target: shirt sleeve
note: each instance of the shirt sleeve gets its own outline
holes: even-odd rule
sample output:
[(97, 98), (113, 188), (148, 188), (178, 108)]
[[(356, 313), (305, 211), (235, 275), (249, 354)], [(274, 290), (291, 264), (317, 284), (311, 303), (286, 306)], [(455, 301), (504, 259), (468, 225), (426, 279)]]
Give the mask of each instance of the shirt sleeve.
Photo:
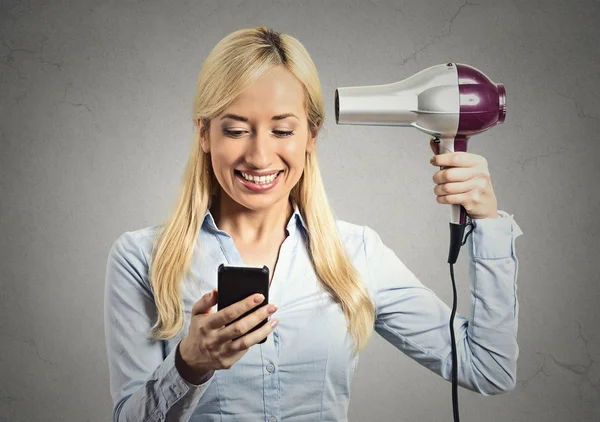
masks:
[(169, 355), (164, 356), (163, 341), (149, 339), (150, 330), (156, 319), (157, 312), (147, 276), (148, 265), (133, 232), (126, 232), (115, 241), (109, 252), (106, 271), (104, 306), (104, 317), (105, 333), (110, 379), (110, 390), (113, 401), (113, 421), (188, 421), (200, 399), (208, 387), (214, 375), (200, 385), (191, 384), (181, 377), (175, 365), (175, 355), (179, 346), (173, 348)]
[[(516, 384), (516, 366), (519, 349), (517, 343), (518, 312), (517, 289), (518, 262), (515, 252), (515, 240), (522, 232), (512, 216), (503, 211), (498, 211), (500, 218), (472, 219), (475, 226), (465, 245), (468, 249), (469, 261), (470, 314), (468, 318), (457, 312), (453, 321), (457, 346), (458, 384), (468, 389), (486, 395), (497, 394), (513, 390)], [(385, 339), (410, 357), (447, 380), (451, 380), (452, 361), (449, 322), (451, 310), (433, 291), (424, 286), (372, 229), (364, 227), (364, 244), (368, 270), (373, 287), (376, 310), (375, 330)]]

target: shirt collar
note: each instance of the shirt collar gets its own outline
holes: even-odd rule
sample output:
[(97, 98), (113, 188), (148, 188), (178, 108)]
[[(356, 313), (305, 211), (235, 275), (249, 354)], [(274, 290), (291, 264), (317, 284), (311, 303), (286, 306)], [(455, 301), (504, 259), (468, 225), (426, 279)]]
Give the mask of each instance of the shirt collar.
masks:
[(292, 235), (294, 232), (297, 225), (301, 226), (304, 230), (305, 234), (308, 234), (308, 229), (298, 205), (292, 198), (291, 200), (294, 208), (294, 212), (287, 225), (286, 228), (289, 234)]
[[(297, 226), (299, 225), (304, 229), (305, 233), (309, 233), (304, 219), (297, 203), (292, 199), (290, 199), (294, 208), (294, 211), (291, 217), (286, 226), (287, 231), (291, 235), (293, 235)], [(207, 209), (203, 220), (202, 227), (211, 232), (215, 232), (219, 231), (214, 220), (214, 218), (209, 209)]]

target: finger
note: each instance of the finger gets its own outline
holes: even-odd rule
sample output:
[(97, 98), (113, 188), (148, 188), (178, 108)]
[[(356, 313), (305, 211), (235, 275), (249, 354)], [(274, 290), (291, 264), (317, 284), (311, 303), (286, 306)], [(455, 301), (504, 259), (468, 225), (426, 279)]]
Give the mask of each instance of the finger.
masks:
[(211, 309), (217, 302), (217, 292), (215, 288), (211, 292), (207, 293), (201, 297), (202, 298), (193, 304), (192, 311), (192, 315), (204, 314), (209, 313)]
[(434, 173), (432, 179), (434, 183), (439, 184), (451, 182), (460, 182), (465, 181), (474, 177), (480, 174), (484, 174), (480, 169), (468, 167), (453, 167), (449, 168), (443, 169)]
[(217, 337), (218, 341), (223, 343), (244, 335), (250, 330), (277, 311), (277, 306), (273, 304), (268, 304), (259, 309), (235, 323), (228, 326), (219, 331), (219, 333)]
[(473, 213), (475, 209), (480, 206), (486, 196), (480, 189), (475, 188), (468, 192), (464, 193), (441, 196), (436, 197), (436, 201), (441, 204), (459, 204), (463, 206), (468, 214)]
[[(430, 161), (431, 164), (437, 166), (460, 167), (474, 167), (482, 164), (482, 161), (474, 154), (462, 151), (456, 152), (450, 152), (434, 156)], [(484, 157), (478, 156), (482, 158)]]
[(481, 182), (475, 178), (468, 179), (470, 180), (459, 182), (450, 182), (436, 185), (434, 188), (434, 193), (439, 196), (442, 196), (452, 194), (456, 194), (468, 192), (475, 188), (484, 188)]
[(441, 196), (437, 196), (436, 201), (441, 204), (468, 204), (471, 200), (470, 195), (470, 191), (465, 193), (456, 194), (452, 194)]
[(218, 329), (233, 321), (245, 313), (264, 302), (265, 297), (261, 294), (254, 294), (221, 310), (210, 316), (212, 318), (207, 322), (209, 327), (213, 329)]
[(276, 327), (279, 321), (276, 319), (272, 319), (261, 328), (238, 339), (229, 343), (228, 349), (235, 352), (241, 351), (249, 348), (268, 336)]
[(214, 307), (218, 302), (218, 291), (216, 288), (211, 291), (212, 295), (211, 303), (211, 307), (207, 313), (207, 314), (211, 314), (215, 313), (214, 308)]

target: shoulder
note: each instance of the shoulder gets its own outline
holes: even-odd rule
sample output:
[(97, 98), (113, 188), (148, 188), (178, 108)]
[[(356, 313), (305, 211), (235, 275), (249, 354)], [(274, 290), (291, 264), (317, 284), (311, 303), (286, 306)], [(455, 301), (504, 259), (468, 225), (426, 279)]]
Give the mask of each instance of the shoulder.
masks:
[(365, 249), (375, 243), (381, 242), (381, 239), (377, 232), (368, 226), (357, 224), (342, 220), (336, 220), (336, 224), (340, 238), (346, 247), (352, 247), (361, 246)]
[(356, 224), (341, 220), (336, 220), (339, 236), (350, 256), (356, 265), (360, 265), (363, 260), (365, 265), (374, 258), (379, 259), (390, 259), (390, 253), (394, 252), (384, 243), (379, 233), (369, 226)]
[(387, 277), (387, 272), (391, 271), (396, 264), (395, 256), (383, 243), (378, 233), (367, 225), (360, 225), (341, 220), (336, 220), (336, 224), (338, 229), (338, 233), (352, 263), (361, 275), (362, 279), (370, 293), (371, 297), (375, 299), (377, 295), (378, 278)]
[(156, 225), (123, 232), (114, 242), (113, 245), (130, 246), (137, 246), (138, 248), (145, 249), (150, 245), (151, 246), (158, 236), (163, 226), (161, 225)]
[(106, 269), (106, 293), (130, 298), (134, 296), (123, 296), (137, 294), (141, 292), (148, 297), (152, 297), (149, 276), (150, 261), (155, 240), (160, 233), (162, 226), (150, 226), (145, 228), (123, 232), (112, 244), (108, 254)]
[(147, 266), (156, 240), (164, 225), (155, 225), (133, 230), (123, 232), (113, 243), (110, 249), (109, 256), (110, 259), (117, 259), (125, 261), (134, 266)]
[(362, 240), (364, 232), (364, 226), (342, 220), (336, 220), (336, 225), (340, 238), (344, 241), (353, 241)]

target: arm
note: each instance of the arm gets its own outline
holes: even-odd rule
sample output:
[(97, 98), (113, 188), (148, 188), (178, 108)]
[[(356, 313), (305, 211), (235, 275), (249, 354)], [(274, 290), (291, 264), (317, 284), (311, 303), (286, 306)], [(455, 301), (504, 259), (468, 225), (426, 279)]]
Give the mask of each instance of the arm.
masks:
[(156, 318), (156, 308), (148, 280), (147, 262), (136, 241), (135, 235), (127, 231), (115, 241), (110, 250), (107, 261), (104, 306), (104, 322), (110, 378), (110, 390), (114, 405), (113, 412), (113, 421), (187, 421), (212, 380), (212, 375), (200, 385), (195, 385), (185, 380), (177, 370), (176, 362), (179, 345), (173, 349), (169, 355), (165, 357), (161, 340), (149, 340), (150, 329)]
[[(486, 395), (496, 394), (512, 390), (516, 382), (516, 364), (518, 355), (517, 334), (518, 305), (516, 291), (518, 263), (514, 249), (514, 241), (522, 232), (512, 217), (503, 211), (499, 211), (500, 218), (473, 220), (476, 226), (467, 241), (469, 257), (469, 279), (471, 299), (471, 311), (468, 319), (457, 313), (454, 320), (457, 349), (459, 385), (476, 392)], [(423, 285), (415, 276), (382, 241), (372, 229), (364, 227), (364, 241), (368, 272), (374, 291), (374, 296), (377, 312), (375, 330), (390, 343), (424, 366), (447, 380), (451, 380), (451, 341), (448, 327), (451, 309), (437, 297), (433, 291)]]

